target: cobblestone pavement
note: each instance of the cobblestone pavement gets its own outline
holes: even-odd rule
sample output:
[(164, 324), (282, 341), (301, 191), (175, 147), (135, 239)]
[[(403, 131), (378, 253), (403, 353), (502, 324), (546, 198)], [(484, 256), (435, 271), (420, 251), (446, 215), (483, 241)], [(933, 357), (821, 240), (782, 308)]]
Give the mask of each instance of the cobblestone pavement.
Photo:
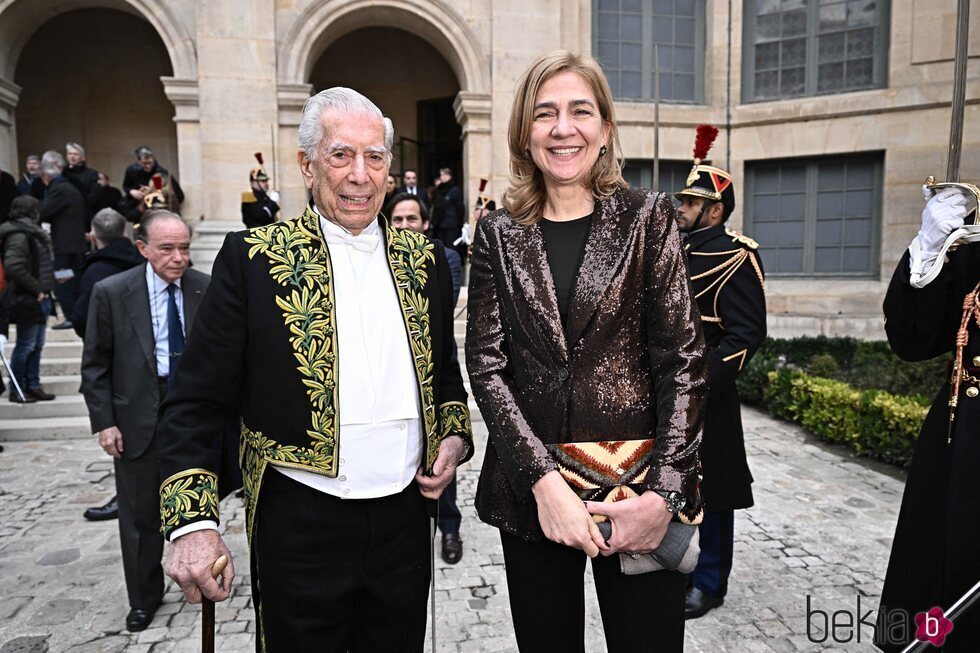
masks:
[[(904, 481), (894, 468), (859, 460), (842, 449), (817, 443), (799, 429), (747, 408), (743, 413), (757, 506), (737, 513), (734, 569), (726, 605), (687, 625), (687, 652), (776, 652), (832, 650), (829, 645), (811, 642), (807, 634), (807, 596), (813, 610), (861, 612), (876, 609)], [(116, 522), (90, 523), (80, 516), (86, 506), (102, 504), (113, 492), (112, 464), (92, 439), (6, 443), (0, 458), (0, 653), (58, 651), (87, 652), (131, 651), (156, 653), (200, 650), (200, 607), (185, 604), (172, 582), (149, 630), (131, 635), (123, 628), (127, 607)], [(500, 544), (496, 531), (476, 520), (473, 501), (487, 430), (474, 411), (478, 455), (459, 474), (459, 491), (465, 556), (456, 567), (436, 562), (438, 651), (515, 651)], [(241, 501), (230, 496), (221, 506), (226, 539), (234, 555), (239, 573), (232, 599), (217, 606), (217, 651), (238, 652), (254, 651), (254, 630)], [(605, 651), (601, 624), (592, 588), (587, 586), (587, 651)], [(837, 630), (838, 639), (853, 638), (838, 650), (872, 651), (870, 627), (856, 631)], [(826, 634), (814, 627), (812, 639), (823, 639)]]
[[(828, 650), (807, 640), (806, 630), (806, 596), (811, 596), (811, 607), (829, 612), (842, 609), (875, 610), (903, 483), (892, 469), (859, 461), (843, 451), (813, 442), (798, 429), (746, 408), (744, 412), (757, 506), (737, 514), (734, 570), (726, 605), (687, 625), (688, 652)], [(111, 465), (93, 440), (10, 443), (0, 457), (0, 638), (0, 653), (19, 651), (199, 651), (200, 607), (184, 604), (172, 584), (150, 629), (131, 635), (122, 628), (127, 609), (115, 522), (89, 523), (80, 517), (84, 507), (101, 503), (112, 493)], [(495, 531), (477, 521), (472, 506), (482, 450), (475, 461), (460, 472), (459, 494), (463, 515), (464, 558), (456, 567), (437, 562), (438, 646), (439, 651), (514, 651), (500, 545)], [(240, 569), (233, 598), (217, 607), (218, 651), (252, 651), (254, 626), (249, 589), (241, 501), (229, 497), (222, 506), (227, 538)], [(589, 593), (589, 651), (604, 651), (597, 606)], [(853, 642), (840, 650), (870, 650), (870, 628), (863, 629), (860, 644)], [(478, 442), (485, 442), (485, 427), (477, 421)]]

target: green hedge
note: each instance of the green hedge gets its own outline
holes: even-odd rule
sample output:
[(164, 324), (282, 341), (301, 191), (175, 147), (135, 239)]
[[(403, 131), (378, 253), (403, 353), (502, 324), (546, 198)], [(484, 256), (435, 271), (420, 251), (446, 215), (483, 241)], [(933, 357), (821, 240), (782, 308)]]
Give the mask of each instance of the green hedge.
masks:
[(900, 465), (907, 465), (931, 398), (942, 384), (945, 362), (942, 358), (915, 364), (903, 362), (893, 355), (884, 342), (863, 342), (848, 338), (802, 337), (788, 340), (768, 339), (739, 376), (737, 383), (743, 401), (766, 408), (773, 415), (798, 423), (823, 440), (847, 445), (857, 453)]

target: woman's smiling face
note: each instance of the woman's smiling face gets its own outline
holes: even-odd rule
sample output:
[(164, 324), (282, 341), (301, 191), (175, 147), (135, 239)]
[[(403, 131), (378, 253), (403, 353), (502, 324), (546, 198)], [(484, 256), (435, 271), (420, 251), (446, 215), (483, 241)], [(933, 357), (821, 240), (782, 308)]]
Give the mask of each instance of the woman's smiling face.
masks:
[(543, 83), (540, 87), (534, 104), (529, 148), (536, 166), (542, 171), (546, 185), (577, 185), (586, 186), (590, 171), (598, 158), (600, 149), (608, 141), (609, 127), (603, 120), (594, 94), (585, 80), (574, 72), (565, 71), (556, 74)]

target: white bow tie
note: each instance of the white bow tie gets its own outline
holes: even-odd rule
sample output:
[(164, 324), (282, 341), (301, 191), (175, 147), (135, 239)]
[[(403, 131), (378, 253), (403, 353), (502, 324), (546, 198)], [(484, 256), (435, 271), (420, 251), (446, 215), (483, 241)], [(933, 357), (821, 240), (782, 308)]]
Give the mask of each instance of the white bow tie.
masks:
[(376, 250), (382, 238), (376, 234), (367, 234), (363, 233), (356, 236), (348, 234), (327, 233), (325, 236), (326, 241), (330, 244), (346, 245), (363, 252), (371, 253)]

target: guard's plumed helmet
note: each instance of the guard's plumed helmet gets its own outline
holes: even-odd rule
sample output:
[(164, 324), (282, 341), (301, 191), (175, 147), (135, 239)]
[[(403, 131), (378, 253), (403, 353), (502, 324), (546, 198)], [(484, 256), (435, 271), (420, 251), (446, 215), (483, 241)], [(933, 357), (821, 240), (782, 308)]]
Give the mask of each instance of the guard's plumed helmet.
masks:
[(263, 167), (264, 163), (262, 153), (257, 151), (254, 156), (259, 165), (254, 167), (250, 170), (249, 177), (250, 181), (264, 181), (269, 179), (268, 175)]
[(699, 197), (721, 202), (724, 208), (724, 219), (727, 220), (733, 212), (735, 207), (735, 196), (732, 178), (728, 172), (719, 168), (700, 163), (705, 159), (718, 133), (718, 129), (710, 125), (699, 125), (696, 130), (696, 135), (694, 149), (694, 165), (687, 179), (685, 188), (675, 193), (676, 198), (681, 199), (685, 196)]

